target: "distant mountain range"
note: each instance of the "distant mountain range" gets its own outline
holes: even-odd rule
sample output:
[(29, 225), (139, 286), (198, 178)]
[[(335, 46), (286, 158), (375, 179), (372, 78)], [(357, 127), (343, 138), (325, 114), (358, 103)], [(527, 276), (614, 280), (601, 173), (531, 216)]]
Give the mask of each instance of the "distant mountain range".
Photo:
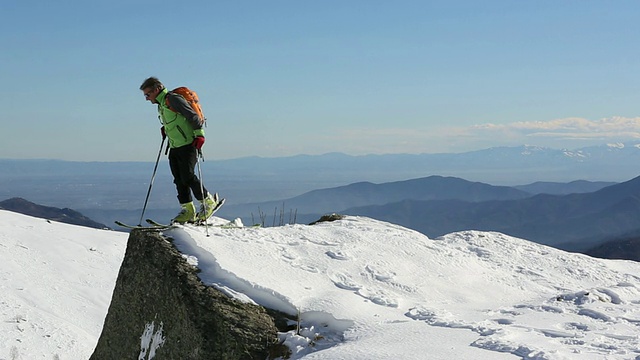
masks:
[[(450, 177), (432, 176), (425, 178), (378, 184), (363, 182), (340, 187), (316, 190), (282, 201), (223, 207), (227, 213), (246, 211), (252, 207), (265, 209), (291, 207), (296, 209), (297, 223), (307, 223), (319, 219), (323, 214), (332, 212), (369, 217), (398, 224), (421, 232), (433, 238), (453, 232), (464, 230), (477, 230), (496, 231), (567, 250), (583, 252), (596, 257), (640, 260), (640, 219), (637, 215), (640, 210), (640, 177), (621, 183), (577, 181), (569, 183), (536, 183), (516, 187), (496, 186)], [(101, 229), (108, 226), (96, 222), (73, 210), (38, 205), (21, 198), (13, 198), (0, 202), (0, 208), (46, 219)]]
[[(532, 146), (500, 147), (461, 153), (423, 154), (392, 154), (353, 156), (340, 153), (330, 153), (322, 155), (302, 155), (275, 158), (251, 157), (223, 160), (208, 160), (201, 165), (207, 186), (227, 199), (228, 205), (234, 205), (288, 199), (313, 190), (342, 186), (359, 182), (383, 183), (428, 177), (434, 175), (462, 178), (487, 184), (512, 186), (542, 181), (547, 182), (565, 183), (579, 179), (590, 181), (623, 182), (638, 175), (637, 166), (640, 162), (640, 150), (638, 142), (587, 147), (573, 150), (544, 148)], [(0, 198), (22, 197), (35, 202), (76, 209), (90, 215), (85, 210), (105, 212), (142, 209), (154, 165), (151, 158), (149, 162), (80, 162), (49, 160), (30, 160), (0, 159)], [(166, 158), (162, 158), (160, 163), (148, 210), (176, 208), (175, 192)], [(99, 222), (112, 223), (114, 215), (94, 216)]]
[(452, 176), (494, 184), (526, 184), (538, 181), (566, 182), (581, 179), (592, 181), (622, 181), (639, 175), (635, 168), (640, 161), (640, 143), (615, 143), (571, 150), (567, 149), (555, 149), (526, 145), (511, 147), (498, 147), (461, 153), (419, 154), (393, 154), (352, 156), (340, 153), (332, 153), (321, 155), (301, 155), (289, 157), (273, 158), (252, 157), (220, 161), (208, 165), (218, 170), (217, 174), (225, 174), (243, 171), (246, 176), (256, 172), (275, 179), (280, 174), (299, 180), (309, 174), (318, 181), (325, 181), (335, 179), (349, 183), (366, 180), (373, 182), (385, 182), (422, 177), (430, 175)]
[(224, 206), (220, 214), (230, 214), (234, 216), (256, 212), (259, 208), (266, 211), (270, 211), (275, 208), (295, 209), (299, 214), (320, 214), (337, 211), (360, 206), (383, 205), (407, 199), (422, 201), (452, 199), (462, 199), (473, 202), (492, 200), (501, 200), (522, 199), (532, 195), (528, 192), (505, 186), (494, 186), (478, 182), (470, 182), (459, 178), (436, 176), (378, 184), (367, 182), (361, 182), (339, 187), (315, 190), (306, 193), (289, 199), (251, 204)]
[(510, 187), (506, 186), (495, 186), (478, 182), (473, 182), (453, 177), (431, 176), (429, 177), (378, 184), (367, 182), (361, 182), (333, 188), (314, 190), (292, 198), (281, 200), (246, 204), (225, 206), (221, 214), (232, 214), (232, 216), (254, 212), (259, 208), (268, 210), (278, 208), (294, 209), (301, 214), (318, 214), (338, 211), (357, 207), (375, 205), (383, 205), (408, 199), (416, 201), (445, 200), (460, 200), (474, 202), (478, 202), (494, 200), (511, 200), (524, 199), (537, 194), (550, 194), (563, 195), (575, 193), (589, 193), (617, 183), (613, 182), (592, 182), (581, 180), (568, 183), (542, 182)]
[(531, 184), (512, 186), (516, 189), (524, 191), (533, 195), (538, 194), (542, 194), (563, 195), (575, 193), (587, 193), (596, 191), (608, 186), (616, 184), (615, 182), (606, 182), (598, 181), (594, 182), (582, 180), (577, 180), (568, 183), (546, 182), (536, 182)]
[(109, 228), (105, 225), (94, 221), (74, 210), (66, 208), (62, 209), (46, 206), (39, 205), (26, 200), (22, 198), (12, 198), (0, 202), (0, 209), (6, 210), (49, 220), (76, 225), (100, 229), (107, 229)]
[(637, 234), (623, 236), (618, 239), (612, 240), (601, 244), (583, 252), (586, 254), (593, 257), (628, 260), (640, 261), (640, 233), (635, 233)]
[[(534, 146), (500, 147), (462, 153), (424, 154), (399, 154), (352, 156), (336, 153), (315, 156), (305, 155), (283, 158), (262, 158), (256, 157), (222, 161), (214, 164), (217, 174), (228, 174), (241, 168), (248, 175), (258, 173), (271, 184), (280, 180), (294, 187), (312, 178), (316, 184), (346, 182), (350, 185), (315, 187), (323, 190), (311, 190), (294, 197), (272, 197), (284, 200), (238, 202), (231, 200), (221, 213), (246, 216), (260, 212), (271, 213), (282, 210), (286, 212), (297, 211), (298, 219), (303, 222), (315, 220), (320, 213), (345, 210), (360, 206), (383, 205), (395, 201), (407, 200), (422, 201), (445, 200), (480, 201), (484, 199), (465, 198), (470, 192), (461, 192), (455, 197), (448, 193), (439, 194), (433, 183), (420, 185), (416, 180), (407, 181), (403, 179), (424, 179), (436, 175), (448, 178), (470, 179), (486, 184), (505, 184), (512, 188), (508, 191), (493, 189), (502, 195), (492, 200), (514, 200), (525, 198), (533, 194), (565, 195), (571, 193), (588, 193), (618, 182), (625, 181), (638, 175), (637, 166), (640, 162), (640, 143), (615, 143), (572, 150), (546, 148)], [(389, 185), (376, 187), (374, 183)], [(517, 195), (513, 189), (524, 192)]]
[(606, 187), (591, 193), (560, 195), (539, 194), (522, 199), (471, 202), (457, 199), (451, 200), (425, 201), (409, 199), (381, 206), (377, 205), (345, 209), (344, 213), (366, 216), (399, 224), (419, 231), (431, 237), (437, 237), (451, 232), (470, 229), (497, 231), (521, 238), (571, 251), (583, 251), (609, 240), (640, 228), (640, 177), (626, 182)]
[(221, 215), (246, 217), (247, 213), (257, 213), (259, 208), (269, 216), (275, 207), (288, 212), (295, 210), (297, 223), (306, 223), (317, 219), (323, 214), (333, 212), (354, 215), (360, 215), (394, 223), (419, 231), (431, 237), (435, 237), (461, 230), (477, 230), (496, 231), (572, 251), (585, 251), (604, 242), (640, 228), (640, 178), (621, 183), (577, 181), (566, 183), (541, 182), (516, 187), (496, 186), (450, 177), (433, 176), (424, 178), (380, 184), (358, 183), (340, 187), (317, 190), (286, 200), (224, 207)]
[[(430, 154), (397, 154), (354, 156), (338, 153), (271, 158), (253, 157), (224, 160), (209, 160), (201, 164), (207, 187), (228, 200), (218, 215), (229, 218), (241, 217), (248, 222), (255, 221), (261, 216), (276, 217), (278, 212), (294, 215), (296, 223), (308, 223), (327, 213), (359, 214), (397, 223), (422, 232), (432, 237), (463, 229), (493, 230), (569, 250), (581, 251), (621, 237), (640, 228), (637, 181), (637, 166), (640, 162), (640, 145), (636, 143), (617, 143), (571, 150), (542, 148), (533, 146), (500, 147), (462, 153)], [(154, 164), (150, 162), (74, 162), (50, 160), (0, 160), (0, 198), (20, 197), (66, 209), (72, 208), (97, 220), (99, 228), (116, 220), (138, 224), (141, 220), (141, 212)], [(167, 221), (179, 211), (167, 162), (163, 158), (144, 217)]]

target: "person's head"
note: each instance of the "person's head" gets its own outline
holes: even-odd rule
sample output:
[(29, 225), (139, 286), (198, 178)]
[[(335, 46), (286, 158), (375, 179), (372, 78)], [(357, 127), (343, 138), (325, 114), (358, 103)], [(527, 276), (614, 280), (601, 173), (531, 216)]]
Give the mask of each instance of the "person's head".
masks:
[(144, 95), (146, 100), (150, 101), (152, 103), (157, 103), (156, 98), (161, 91), (165, 88), (158, 78), (154, 77), (149, 77), (141, 84), (140, 89)]

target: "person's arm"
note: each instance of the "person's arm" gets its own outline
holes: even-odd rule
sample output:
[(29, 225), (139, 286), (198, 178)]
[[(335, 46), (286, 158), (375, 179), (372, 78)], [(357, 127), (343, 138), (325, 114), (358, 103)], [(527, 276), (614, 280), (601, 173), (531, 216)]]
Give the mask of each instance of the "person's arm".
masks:
[(201, 120), (196, 112), (192, 108), (189, 104), (182, 96), (173, 94), (170, 91), (167, 95), (168, 102), (171, 108), (185, 117), (192, 126), (194, 130), (198, 130), (202, 129)]

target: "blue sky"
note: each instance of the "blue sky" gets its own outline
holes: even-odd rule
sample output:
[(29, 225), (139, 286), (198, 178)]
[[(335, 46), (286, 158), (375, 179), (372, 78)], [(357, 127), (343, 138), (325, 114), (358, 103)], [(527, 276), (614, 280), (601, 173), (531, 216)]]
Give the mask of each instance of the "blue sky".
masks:
[(640, 2), (634, 1), (352, 1), (196, 1), (180, 4), (174, 1), (58, 1), (8, 0), (0, 4), (0, 67), (3, 138), (0, 144), (0, 158), (47, 158), (84, 161), (154, 161), (161, 141), (155, 107), (145, 101), (138, 87), (147, 76), (158, 76), (169, 88), (186, 85), (198, 91), (208, 121), (205, 157), (213, 159), (341, 152), (353, 154), (462, 152), (490, 147), (528, 144), (567, 149), (640, 137), (640, 50), (638, 46)]

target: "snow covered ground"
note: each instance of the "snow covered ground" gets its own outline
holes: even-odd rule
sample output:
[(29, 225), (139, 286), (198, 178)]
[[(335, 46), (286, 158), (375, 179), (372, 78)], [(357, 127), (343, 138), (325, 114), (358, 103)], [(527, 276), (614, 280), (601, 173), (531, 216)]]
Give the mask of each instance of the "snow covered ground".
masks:
[(128, 234), (119, 232), (99, 230), (44, 220), (6, 211), (0, 209), (0, 359), (15, 360), (49, 359), (62, 360), (73, 360), (88, 359), (98, 340), (111, 298), (120, 265), (124, 256)]
[[(295, 225), (273, 228), (207, 229), (187, 226), (166, 231), (189, 261), (200, 268), (202, 281), (238, 298), (292, 313), (300, 312), (300, 330), (279, 335), (292, 350), (294, 359), (640, 359), (640, 263), (602, 260), (565, 252), (498, 233), (467, 231), (432, 239), (406, 228), (361, 217), (348, 217), (344, 220), (311, 226)], [(0, 359), (87, 359), (97, 341), (126, 244), (127, 234), (82, 228), (0, 211), (0, 287), (0, 309), (4, 321), (0, 323)]]

